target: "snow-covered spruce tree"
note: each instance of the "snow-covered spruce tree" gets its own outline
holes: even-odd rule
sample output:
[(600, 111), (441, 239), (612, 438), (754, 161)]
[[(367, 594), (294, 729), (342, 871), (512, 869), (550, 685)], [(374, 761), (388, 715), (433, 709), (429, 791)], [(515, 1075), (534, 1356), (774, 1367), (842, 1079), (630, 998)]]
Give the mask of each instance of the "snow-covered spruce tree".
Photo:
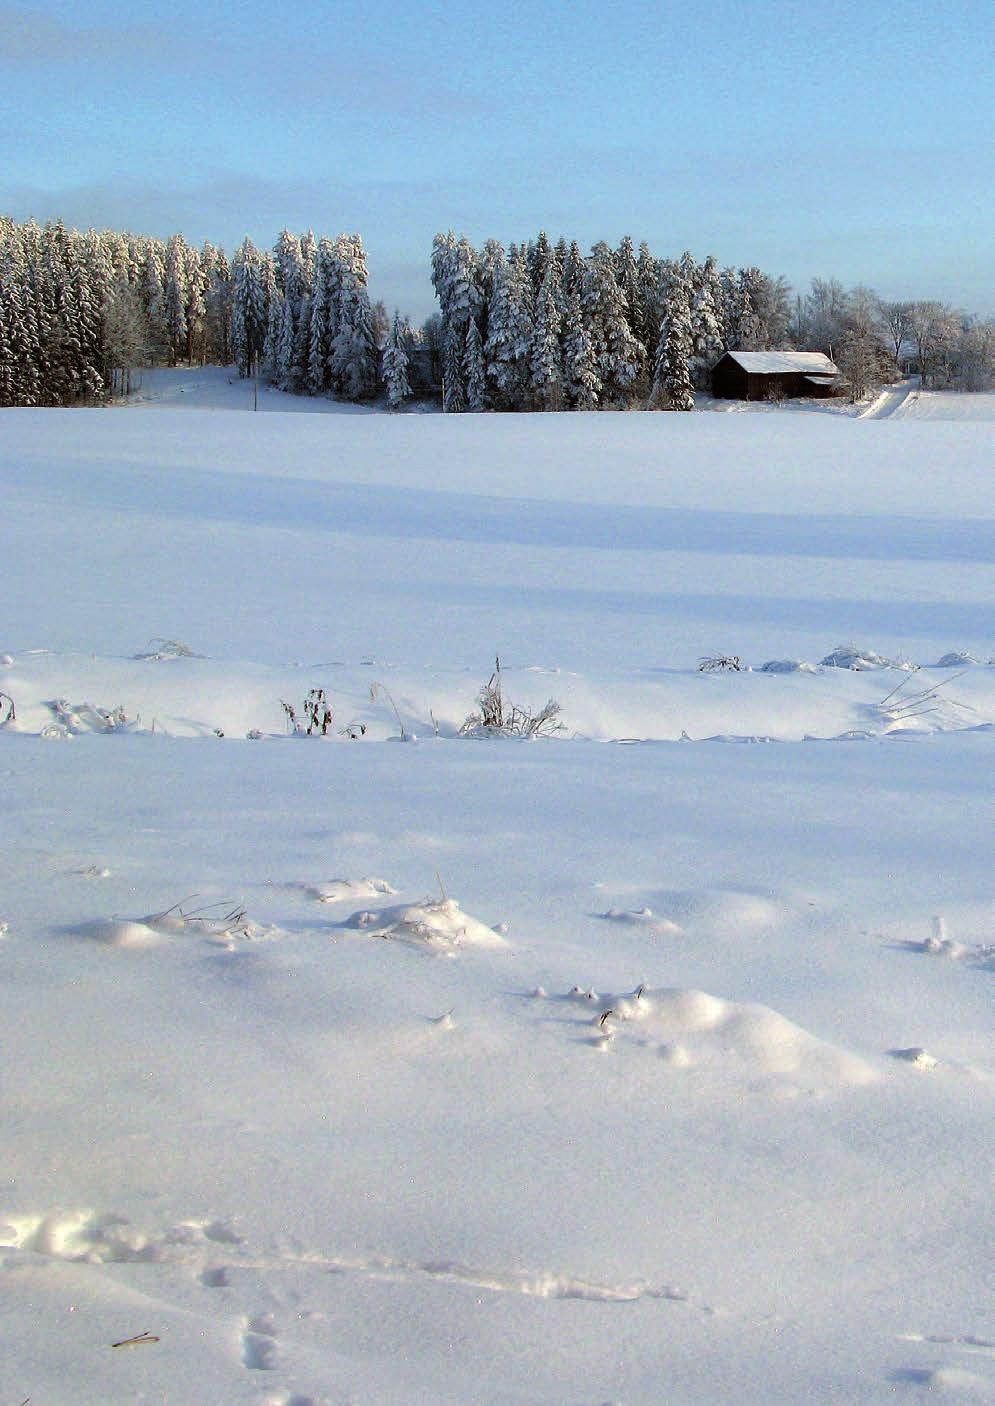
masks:
[(476, 318), (471, 318), (468, 324), (464, 352), (464, 370), (466, 389), (466, 410), (473, 412), (479, 412), (486, 409), (487, 392), (483, 342)]
[(167, 243), (165, 282), (164, 321), (168, 344), (170, 366), (176, 365), (181, 349), (185, 349), (187, 339), (185, 246), (181, 236), (173, 235)]
[(708, 385), (710, 370), (722, 353), (725, 340), (722, 313), (722, 288), (715, 259), (708, 255), (703, 265), (695, 267), (690, 309), (692, 342), (691, 371), (693, 384), (703, 389)]
[(224, 252), (206, 241), (201, 252), (201, 263), (204, 280), (204, 355), (206, 360), (226, 365), (232, 361), (231, 338), (231, 279), (229, 262)]
[(294, 334), (292, 361), (289, 389), (302, 394), (308, 392), (310, 380), (310, 338), (312, 299), (310, 293), (305, 293), (298, 312), (297, 323)]
[(206, 363), (206, 305), (205, 296), (208, 285), (208, 273), (203, 264), (200, 253), (195, 247), (187, 246), (185, 250), (185, 278), (186, 298), (184, 310), (187, 330), (186, 339), (186, 359), (190, 365), (197, 358)]
[(21, 231), (10, 221), (0, 222), (0, 405), (33, 405), (39, 402), (41, 386), (41, 352), (35, 308), (35, 298), (25, 240)]
[(67, 399), (95, 400), (103, 394), (105, 387), (102, 371), (102, 311), (91, 280), (91, 272), (85, 260), (85, 243), (73, 230), (67, 242), (66, 255), (66, 293), (63, 309), (75, 363), (71, 368), (72, 390)]
[(388, 405), (391, 410), (398, 410), (404, 402), (412, 394), (408, 376), (409, 359), (408, 354), (411, 336), (407, 322), (395, 311), (388, 340), (383, 352), (383, 373), (387, 396)]
[(535, 242), (530, 242), (527, 248), (527, 257), (534, 298), (537, 305), (540, 292), (550, 273), (552, 267), (555, 263), (555, 254), (545, 230), (540, 230)]
[(298, 309), (305, 290), (305, 280), (303, 258), (300, 238), (285, 227), (278, 237), (274, 250), (274, 258), (277, 288), (288, 303), (292, 313)]
[(535, 409), (551, 411), (563, 408), (563, 354), (561, 344), (561, 316), (557, 305), (558, 281), (557, 270), (551, 257), (546, 264), (546, 273), (538, 294), (530, 362), (530, 380), (531, 402)]
[(277, 293), (271, 306), (267, 342), (267, 358), (268, 374), (273, 383), (283, 389), (292, 389), (294, 374), (294, 320), (290, 298)]
[(644, 349), (635, 339), (629, 327), (625, 299), (616, 279), (614, 254), (607, 244), (601, 242), (594, 247), (588, 261), (582, 299), (582, 309), (595, 352), (599, 376), (602, 383), (602, 400), (609, 403), (628, 404), (646, 363)]
[(486, 371), (486, 347), (489, 331), (490, 308), (494, 293), (496, 282), (503, 277), (506, 264), (506, 255), (502, 244), (497, 239), (488, 239), (481, 249), (476, 266), (475, 273), (478, 296), (478, 306), (475, 318), (484, 348), (485, 373)]
[(615, 256), (616, 279), (624, 299), (627, 319), (630, 331), (635, 339), (645, 351), (646, 339), (645, 316), (639, 266), (631, 237), (627, 235), (623, 237)]
[(485, 346), (485, 362), (495, 404), (499, 409), (520, 410), (526, 407), (530, 380), (530, 357), (534, 333), (531, 281), (525, 251), (513, 247), (507, 263), (495, 270), (494, 290), (488, 312), (488, 337)]
[(569, 408), (577, 410), (593, 410), (597, 408), (601, 386), (593, 345), (584, 322), (579, 293), (575, 288), (567, 294), (563, 328), (564, 376), (564, 391)]
[(480, 293), (476, 279), (476, 254), (469, 242), (451, 230), (434, 238), (432, 260), (432, 280), (439, 301), (443, 325), (443, 409), (449, 412), (465, 409), (467, 402), (467, 390), (464, 366), (464, 355), (468, 323), (477, 315), (480, 304)]
[(318, 244), (315, 259), (313, 289), (310, 310), (307, 389), (312, 396), (321, 394), (331, 387), (330, 362), (333, 342), (337, 331), (340, 268), (334, 245), (330, 239), (322, 238)]
[(232, 260), (232, 349), (241, 376), (248, 376), (262, 356), (267, 328), (266, 277), (263, 257), (247, 236)]
[(282, 294), (276, 291), (270, 301), (262, 358), (262, 369), (268, 381), (273, 384), (279, 384), (278, 360), (280, 356), (278, 351), (281, 334), (288, 310), (287, 301)]
[(17, 404), (18, 380), (13, 342), (13, 332), (15, 291), (9, 283), (5, 285), (3, 264), (0, 264), (0, 406), (7, 407)]
[(337, 286), (336, 327), (329, 354), (329, 380), (335, 392), (346, 399), (356, 401), (368, 398), (376, 390), (377, 354), (373, 328), (372, 311), (367, 287), (368, 279), (365, 254), (360, 236), (341, 236), (334, 246), (338, 269)]
[(564, 308), (568, 297), (571, 292), (576, 292), (579, 298), (583, 298), (586, 264), (576, 241), (572, 241), (569, 246), (563, 262), (561, 280)]
[(162, 245), (158, 241), (149, 240), (146, 245), (141, 282), (141, 293), (149, 329), (153, 354), (164, 353), (168, 345), (165, 310), (165, 284), (166, 276)]
[(443, 360), (443, 410), (448, 413), (461, 413), (467, 409), (467, 403), (465, 387), (466, 381), (464, 362), (465, 343), (460, 328), (455, 324), (451, 323), (446, 326), (444, 333)]
[(726, 336), (728, 347), (733, 350), (762, 350), (762, 330), (751, 295), (750, 282), (743, 275), (743, 270), (724, 270), (722, 277), (725, 295), (724, 302)]
[(666, 270), (663, 288), (660, 338), (657, 351), (653, 392), (655, 402), (662, 408), (680, 411), (690, 411), (695, 408), (690, 371), (690, 362), (692, 347), (690, 309), (687, 285), (678, 266), (671, 264)]

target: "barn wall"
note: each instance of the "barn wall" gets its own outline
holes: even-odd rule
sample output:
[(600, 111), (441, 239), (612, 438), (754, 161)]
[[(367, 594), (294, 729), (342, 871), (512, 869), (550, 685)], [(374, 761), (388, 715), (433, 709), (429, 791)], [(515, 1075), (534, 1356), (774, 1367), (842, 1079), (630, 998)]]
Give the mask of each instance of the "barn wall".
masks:
[(747, 373), (728, 356), (724, 355), (714, 367), (711, 374), (712, 395), (716, 398), (740, 400), (748, 398)]

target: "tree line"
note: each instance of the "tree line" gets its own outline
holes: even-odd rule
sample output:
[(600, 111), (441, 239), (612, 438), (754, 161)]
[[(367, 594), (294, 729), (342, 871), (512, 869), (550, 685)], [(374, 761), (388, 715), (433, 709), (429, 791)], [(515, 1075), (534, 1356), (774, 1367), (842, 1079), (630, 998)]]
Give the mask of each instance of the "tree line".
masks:
[(658, 258), (625, 237), (616, 249), (601, 241), (586, 254), (562, 237), (554, 245), (545, 234), (507, 248), (491, 238), (479, 250), (451, 231), (435, 237), (430, 270), (441, 310), (419, 328), (370, 299), (365, 251), (359, 234), (328, 238), (282, 230), (272, 251), (259, 250), (247, 237), (231, 258), (209, 242), (194, 248), (178, 234), (165, 241), (125, 233), (67, 230), (61, 222), (19, 224), (0, 216), (0, 405), (54, 405), (100, 401), (130, 392), (133, 369), (156, 364), (235, 362), (242, 376), (255, 374), (288, 391), (364, 402), (381, 396), (395, 409), (415, 394), (441, 392), (446, 411), (588, 409), (650, 405), (677, 410), (693, 409), (693, 391), (706, 386), (710, 367), (724, 350), (806, 349), (827, 351), (841, 367), (855, 399), (904, 370), (917, 369), (925, 385), (983, 389), (993, 384), (995, 330), (938, 302), (887, 303), (865, 288), (846, 290), (836, 281), (817, 280), (803, 297), (755, 267), (719, 269), (714, 258)]
[(198, 250), (177, 234), (165, 241), (122, 233), (67, 230), (61, 222), (21, 224), (4, 217), (0, 221), (0, 405), (57, 405), (99, 401), (129, 392), (134, 368), (158, 364), (235, 362), (243, 376), (259, 372), (288, 390), (309, 394), (332, 393), (351, 400), (367, 400), (379, 392), (379, 346), (386, 336), (384, 310), (370, 305), (364, 248), (358, 235), (316, 239), (312, 233), (299, 237), (284, 229), (272, 253), (258, 250), (247, 237), (229, 262), (224, 250), (207, 242)]
[(693, 390), (707, 388), (711, 366), (723, 351), (822, 350), (837, 363), (852, 400), (862, 399), (873, 386), (915, 370), (923, 386), (978, 390), (995, 385), (995, 324), (970, 318), (937, 301), (888, 302), (863, 286), (848, 290), (835, 280), (814, 279), (809, 294), (794, 296), (786, 282), (754, 267), (719, 269), (711, 256), (700, 263), (687, 251), (678, 259), (655, 259), (644, 242), (636, 253), (628, 237), (616, 249), (600, 242), (583, 258), (576, 243), (551, 243), (545, 233), (524, 245), (503, 246), (491, 239), (479, 251), (451, 231), (435, 238), (431, 270), (442, 313), (434, 333), (442, 365), (444, 406), (448, 409), (583, 409), (648, 405), (678, 410), (693, 409)]

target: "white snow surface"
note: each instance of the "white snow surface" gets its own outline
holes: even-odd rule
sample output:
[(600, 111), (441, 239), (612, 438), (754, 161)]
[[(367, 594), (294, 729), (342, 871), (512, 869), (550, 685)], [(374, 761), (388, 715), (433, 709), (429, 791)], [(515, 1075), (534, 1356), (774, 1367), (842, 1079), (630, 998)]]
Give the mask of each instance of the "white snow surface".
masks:
[[(0, 1043), (5, 1137), (0, 1200), (0, 1292), (7, 1396), (50, 1406), (106, 1406), (107, 1402), (543, 1406), (973, 1402), (995, 1399), (995, 1331), (984, 1289), (992, 1237), (992, 813), (995, 493), (989, 425), (960, 415), (866, 419), (813, 414), (465, 416), (307, 413), (252, 415), (231, 406), (228, 372), (175, 372), (156, 403), (105, 411), (0, 411), (0, 514), (3, 542), (0, 689), (4, 839), (0, 849)], [(557, 698), (566, 730), (542, 742), (457, 736), (499, 654), (504, 697), (531, 709)], [(302, 717), (310, 689), (323, 688), (336, 716), (331, 736), (289, 735), (283, 699)], [(727, 652), (742, 669), (699, 673), (698, 660)]]

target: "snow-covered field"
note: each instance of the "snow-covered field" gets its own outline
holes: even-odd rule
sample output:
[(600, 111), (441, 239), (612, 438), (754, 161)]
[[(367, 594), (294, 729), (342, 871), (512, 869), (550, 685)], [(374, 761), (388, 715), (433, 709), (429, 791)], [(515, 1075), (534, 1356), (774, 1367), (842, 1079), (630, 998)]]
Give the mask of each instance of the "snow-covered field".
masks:
[[(0, 412), (0, 691), (4, 818), (0, 863), (0, 1037), (4, 1124), (0, 1214), (0, 1302), (6, 1395), (34, 1406), (106, 1406), (107, 1402), (543, 1406), (965, 1402), (995, 1400), (995, 1331), (986, 1294), (992, 1227), (992, 764), (995, 733), (995, 475), (983, 397), (948, 398), (948, 413), (867, 419), (825, 414), (474, 416), (245, 413), (244, 387), (211, 373), (172, 373), (141, 410)], [(562, 704), (562, 733), (536, 742), (458, 736), (498, 653), (507, 701)], [(284, 709), (322, 687), (335, 710), (334, 737), (288, 736)], [(741, 671), (698, 672), (700, 657), (738, 655)]]

